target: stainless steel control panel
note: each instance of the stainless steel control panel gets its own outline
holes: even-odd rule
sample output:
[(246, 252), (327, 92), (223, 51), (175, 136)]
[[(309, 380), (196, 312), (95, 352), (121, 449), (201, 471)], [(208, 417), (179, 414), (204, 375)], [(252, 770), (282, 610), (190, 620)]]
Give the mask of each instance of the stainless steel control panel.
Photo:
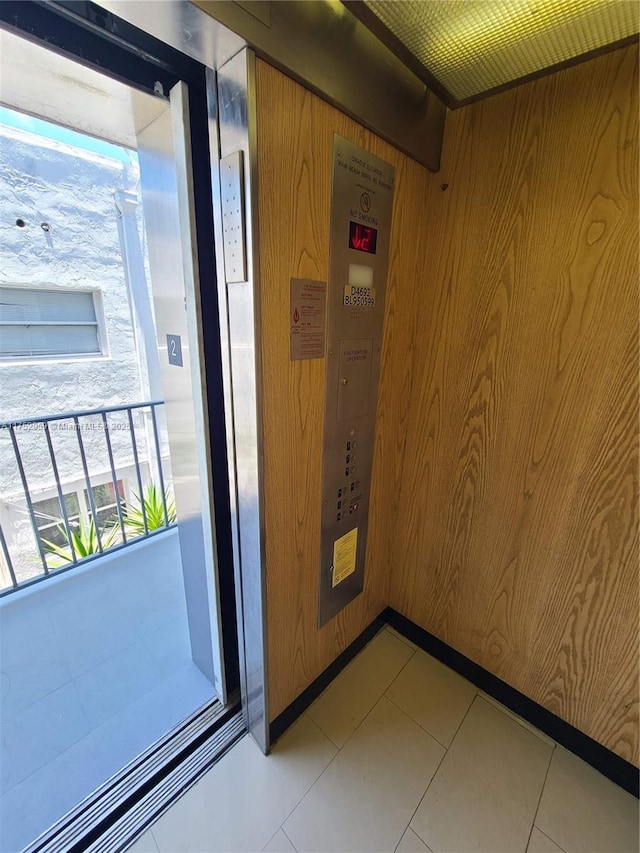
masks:
[(363, 590), (378, 388), (394, 186), (394, 167), (336, 134), (334, 138), (329, 277), (327, 292), (327, 343), (323, 478), (323, 499), (318, 623), (321, 627)]

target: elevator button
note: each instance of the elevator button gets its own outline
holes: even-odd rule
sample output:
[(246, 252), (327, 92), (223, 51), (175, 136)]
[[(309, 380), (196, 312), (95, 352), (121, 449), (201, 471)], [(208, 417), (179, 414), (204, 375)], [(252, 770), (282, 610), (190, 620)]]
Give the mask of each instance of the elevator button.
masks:
[(354, 491), (355, 487), (355, 483), (352, 482), (350, 486), (350, 490), (353, 491)]
[(348, 477), (350, 473), (349, 468), (346, 468), (345, 471), (345, 477)]
[(342, 490), (340, 487), (338, 490), (338, 497), (339, 499), (342, 495)]
[(341, 519), (341, 514), (339, 511), (337, 514), (337, 521), (340, 521)]
[(351, 458), (349, 454), (347, 454), (346, 459), (346, 464), (349, 464)]
[(343, 502), (339, 500), (337, 504), (338, 509), (341, 509), (342, 503)]
[(351, 443), (352, 442), (348, 441), (346, 443), (346, 450), (349, 451), (350, 451), (351, 447)]

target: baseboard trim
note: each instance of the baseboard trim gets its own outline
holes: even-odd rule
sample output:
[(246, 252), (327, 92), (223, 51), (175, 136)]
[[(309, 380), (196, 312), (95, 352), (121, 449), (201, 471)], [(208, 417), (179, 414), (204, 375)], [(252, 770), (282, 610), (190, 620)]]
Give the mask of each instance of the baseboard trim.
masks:
[(375, 618), (335, 660), (280, 714), (272, 721), (269, 729), (271, 747), (282, 735), (302, 714), (319, 695), (378, 632), (386, 623), (385, 610), (379, 616)]
[(414, 644), (458, 673), (513, 712), (534, 726), (638, 799), (640, 775), (639, 769), (468, 658), (392, 608), (388, 607), (337, 657), (270, 725), (270, 739), (272, 746), (330, 683), (365, 646), (386, 623)]
[(585, 734), (451, 647), (392, 608), (387, 608), (383, 615), (385, 621), (397, 631), (425, 651), (464, 677), (513, 712), (543, 732), (637, 798), (639, 797), (639, 769)]

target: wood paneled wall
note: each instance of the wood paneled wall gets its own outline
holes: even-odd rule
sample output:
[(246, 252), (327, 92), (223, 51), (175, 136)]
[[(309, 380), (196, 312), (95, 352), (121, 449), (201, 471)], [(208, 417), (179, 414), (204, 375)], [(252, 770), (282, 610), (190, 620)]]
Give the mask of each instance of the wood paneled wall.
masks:
[(448, 190), (429, 196), (428, 225), (424, 234), (425, 276), (421, 279), (400, 501), (394, 539), (390, 604), (467, 656), (626, 759), (638, 764), (638, 116), (638, 49), (634, 45), (449, 114), (439, 180)]
[[(269, 686), (271, 719), (275, 718), (388, 603), (466, 655), (625, 758), (638, 763), (638, 604), (637, 483), (638, 379), (637, 49), (634, 45), (452, 113), (448, 116), (441, 173), (431, 174), (268, 65), (258, 62), (258, 127)], [(327, 280), (332, 140), (336, 131), (396, 165), (397, 182), (385, 324), (365, 592), (322, 630), (316, 629), (325, 360), (289, 362), (288, 316), (290, 276)]]
[[(260, 233), (261, 319), (264, 404), (264, 444), (269, 702), (272, 720), (388, 605), (393, 523), (402, 459), (402, 444), (396, 437), (404, 432), (409, 403), (409, 353), (407, 329), (412, 326), (414, 285), (422, 274), (420, 242), (427, 226), (427, 210), (424, 204), (428, 171), (268, 65), (257, 62)], [(289, 361), (289, 289), (291, 276), (327, 281), (333, 141), (335, 131), (396, 166), (396, 189), (382, 362), (373, 487), (364, 592), (320, 631), (317, 627), (325, 360)]]

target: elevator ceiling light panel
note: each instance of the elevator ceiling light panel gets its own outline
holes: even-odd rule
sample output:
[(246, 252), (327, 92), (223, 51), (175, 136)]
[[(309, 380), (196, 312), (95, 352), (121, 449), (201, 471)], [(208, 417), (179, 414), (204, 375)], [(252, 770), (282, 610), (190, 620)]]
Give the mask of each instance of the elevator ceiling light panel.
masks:
[(365, 4), (380, 20), (391, 33), (444, 88), (453, 102), (460, 102), (620, 41), (637, 33), (639, 28), (639, 4), (633, 0), (364, 0)]

